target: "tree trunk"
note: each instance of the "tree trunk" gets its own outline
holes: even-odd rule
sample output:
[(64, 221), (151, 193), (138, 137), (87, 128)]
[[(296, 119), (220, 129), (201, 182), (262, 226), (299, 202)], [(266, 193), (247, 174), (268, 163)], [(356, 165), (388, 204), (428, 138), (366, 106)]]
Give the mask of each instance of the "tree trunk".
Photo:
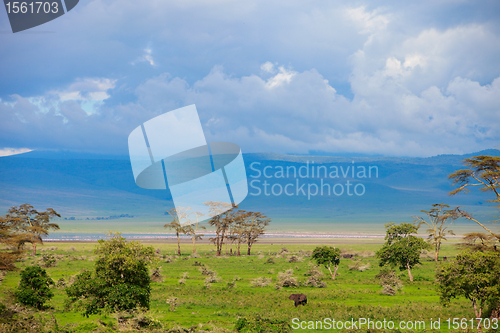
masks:
[[(476, 318), (481, 318), (482, 313), (482, 309), (477, 307), (476, 301), (472, 300), (472, 303), (474, 310)], [(479, 322), (477, 328), (478, 332), (482, 332), (481, 327)]]
[(178, 248), (178, 255), (181, 255), (180, 245), (180, 241), (179, 232), (177, 232), (176, 236), (177, 234)]
[(336, 274), (339, 266), (335, 266), (334, 272), (332, 272), (330, 266), (326, 266), (329, 271), (333, 281), (334, 279), (335, 281)]
[(439, 249), (438, 244), (436, 244), (435, 249), (435, 259), (436, 263), (438, 261)]
[(250, 255), (251, 253), (251, 248), (252, 244), (250, 243), (248, 243), (248, 246), (247, 255)]
[(237, 255), (240, 256), (240, 243), (238, 243), (237, 251)]
[(33, 250), (32, 255), (35, 256), (36, 254), (36, 242), (33, 242), (32, 245)]
[(407, 268), (409, 276), (410, 282), (413, 282), (413, 276), (412, 276), (409, 264), (407, 262)]
[(193, 238), (192, 236), (193, 248), (193, 254), (197, 253), (196, 252), (195, 243), (196, 236), (195, 234)]

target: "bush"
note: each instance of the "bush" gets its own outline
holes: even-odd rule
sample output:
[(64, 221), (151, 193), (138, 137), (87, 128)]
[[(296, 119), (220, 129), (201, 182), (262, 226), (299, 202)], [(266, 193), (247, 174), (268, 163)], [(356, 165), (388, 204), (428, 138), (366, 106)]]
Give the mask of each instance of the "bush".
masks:
[(328, 286), (327, 285), (322, 279), (324, 276), (323, 272), (320, 270), (319, 266), (315, 266), (310, 264), (309, 270), (303, 275), (308, 276), (308, 277), (304, 285), (307, 286), (319, 288), (325, 288)]
[(275, 261), (273, 257), (269, 257), (265, 262), (265, 264), (275, 264)]
[(158, 283), (164, 282), (163, 281), (163, 276), (160, 271), (160, 267), (158, 267), (154, 269), (151, 275), (151, 281)]
[(288, 320), (284, 319), (272, 319), (262, 318), (258, 315), (251, 318), (240, 317), (237, 321), (235, 325), (235, 331), (245, 333), (262, 332), (269, 332), (284, 333), (291, 332), (292, 330)]
[(43, 254), (42, 259), (41, 258), (43, 267), (47, 268), (56, 266), (56, 259), (53, 254)]
[(272, 279), (271, 278), (263, 277), (259, 277), (253, 280), (249, 283), (253, 286), (251, 287), (264, 287), (272, 283)]
[(98, 257), (93, 273), (87, 271), (78, 275), (72, 285), (65, 290), (71, 302), (81, 301), (84, 308), (84, 314), (87, 318), (90, 314), (99, 313), (101, 309), (105, 308), (109, 311), (116, 311), (129, 310), (138, 307), (149, 309), (150, 293), (150, 284), (151, 280), (148, 269), (155, 255), (152, 247), (145, 247), (137, 242), (128, 242), (118, 234), (113, 234), (110, 240), (99, 240), (99, 245), (95, 251)]
[(393, 270), (390, 270), (387, 269), (380, 271), (380, 273), (376, 275), (376, 278), (379, 279), (380, 284), (383, 288), (382, 293), (388, 295), (392, 296), (396, 294), (396, 292), (402, 288), (402, 284), (400, 279)]
[(300, 257), (295, 255), (293, 255), (289, 257), (288, 262), (290, 263), (301, 262), (304, 260)]
[(49, 286), (55, 283), (47, 274), (45, 270), (38, 266), (27, 267), (27, 268), (21, 272), (21, 280), (18, 288), (15, 292), (16, 299), (21, 303), (27, 305), (32, 306), (38, 309), (43, 309), (45, 302), (51, 299), (54, 295)]
[(371, 265), (368, 263), (364, 263), (360, 261), (356, 261), (354, 264), (349, 267), (350, 270), (354, 270), (357, 271), (362, 272), (366, 270), (370, 269)]
[(296, 277), (293, 276), (293, 271), (294, 270), (290, 269), (283, 272), (279, 272), (278, 274), (277, 281), (276, 285), (279, 287), (298, 287), (299, 283)]

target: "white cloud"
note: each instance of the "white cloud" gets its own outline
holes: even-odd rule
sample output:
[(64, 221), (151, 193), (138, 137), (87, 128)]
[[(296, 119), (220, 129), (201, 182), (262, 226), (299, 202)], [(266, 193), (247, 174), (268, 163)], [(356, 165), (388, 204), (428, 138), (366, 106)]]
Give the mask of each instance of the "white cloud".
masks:
[(32, 149), (24, 148), (1, 148), (0, 151), (0, 157), (10, 156), (24, 153), (32, 151)]
[[(126, 151), (126, 135), (141, 122), (161, 113), (196, 102), (209, 139), (238, 142), (247, 151), (266, 151), (305, 153), (311, 150), (416, 156), (475, 151), (499, 144), (500, 25), (489, 3), (433, 2), (425, 0), (417, 3), (375, 1), (355, 7), (348, 1), (306, 2), (295, 0), (233, 2), (228, 0), (204, 1), (136, 2), (129, 0), (81, 2), (71, 13), (49, 23), (58, 33), (49, 39), (28, 35), (21, 38), (6, 38), (0, 53), (4, 96), (0, 103), (0, 144), (5, 147), (64, 148)], [(74, 83), (65, 86), (56, 80)]]
[(145, 49), (144, 50), (144, 54), (132, 63), (134, 65), (139, 62), (146, 62), (153, 66), (157, 65), (154, 60), (152, 56), (152, 50), (151, 48), (147, 48)]

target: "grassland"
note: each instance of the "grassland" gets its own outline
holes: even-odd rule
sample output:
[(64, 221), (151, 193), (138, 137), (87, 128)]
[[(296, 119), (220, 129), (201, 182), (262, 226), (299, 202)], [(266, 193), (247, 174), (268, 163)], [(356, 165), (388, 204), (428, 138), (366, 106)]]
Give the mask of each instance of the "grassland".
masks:
[[(252, 249), (252, 255), (216, 257), (213, 244), (201, 243), (197, 245), (198, 258), (192, 258), (192, 246), (183, 242), (181, 256), (174, 255), (177, 244), (171, 241), (160, 243), (144, 243), (158, 250), (163, 281), (152, 283), (151, 307), (148, 316), (162, 323), (164, 330), (180, 327), (216, 331), (233, 330), (238, 317), (259, 317), (290, 321), (294, 318), (310, 321), (332, 318), (343, 320), (369, 318), (373, 320), (414, 321), (425, 321), (428, 329), (430, 319), (441, 318), (442, 332), (447, 332), (444, 321), (449, 318), (473, 318), (473, 311), (467, 299), (458, 299), (446, 308), (440, 304), (434, 277), (437, 264), (431, 259), (432, 253), (424, 256), (422, 265), (414, 270), (415, 281), (410, 283), (405, 272), (399, 274), (405, 287), (394, 296), (384, 295), (376, 277), (380, 270), (373, 253), (382, 245), (382, 239), (314, 239), (303, 245), (304, 240), (284, 239), (266, 239), (265, 243), (257, 243)], [(319, 244), (336, 245), (342, 252), (356, 255), (351, 259), (342, 259), (337, 279), (332, 281), (324, 268), (326, 288), (301, 287), (274, 289), (278, 272), (290, 269), (301, 283), (307, 279), (306, 275), (312, 264), (308, 254)], [(69, 281), (71, 277), (85, 269), (90, 270), (93, 266), (95, 243), (45, 243), (39, 250), (35, 259), (28, 255), (18, 266), (22, 268), (40, 261), (44, 254), (53, 254), (57, 261), (56, 267), (46, 268), (52, 279)], [(106, 326), (109, 332), (120, 328), (116, 314), (95, 315), (85, 318), (78, 311), (65, 309), (66, 296), (63, 287), (54, 289), (55, 296), (49, 304), (52, 309), (36, 314), (49, 321), (56, 320), (59, 326), (76, 331), (95, 331)], [(19, 272), (8, 272), (0, 286), (2, 303), (8, 301), (10, 292), (19, 284)], [(216, 272), (220, 280), (205, 288), (205, 276), (200, 273), (200, 264)], [(295, 308), (293, 302), (287, 298), (291, 293), (305, 293), (308, 298), (308, 305)], [(441, 256), (453, 257), (457, 252), (455, 245), (451, 240), (443, 246)], [(259, 277), (271, 278), (273, 282), (265, 287), (253, 287), (251, 281)], [(357, 264), (370, 267), (363, 271), (349, 269)], [(288, 262), (293, 254), (298, 258), (299, 262)], [(183, 276), (187, 276), (183, 285), (178, 282)], [(266, 263), (272, 257), (275, 263)], [(283, 248), (289, 250), (281, 254)]]

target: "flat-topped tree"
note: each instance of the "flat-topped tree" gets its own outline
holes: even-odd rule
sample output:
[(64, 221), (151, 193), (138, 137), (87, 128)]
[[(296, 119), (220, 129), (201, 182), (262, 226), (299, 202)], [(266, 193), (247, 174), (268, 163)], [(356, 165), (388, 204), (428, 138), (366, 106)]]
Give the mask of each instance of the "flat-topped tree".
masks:
[(247, 244), (247, 255), (251, 255), (251, 248), (253, 244), (257, 242), (259, 237), (265, 234), (265, 229), (271, 221), (267, 216), (259, 212), (243, 212), (243, 238)]
[(443, 203), (433, 204), (431, 210), (420, 210), (428, 216), (428, 221), (420, 217), (415, 217), (415, 221), (428, 226), (427, 230), (428, 234), (427, 242), (434, 247), (435, 255), (435, 261), (438, 261), (438, 258), (442, 241), (446, 239), (446, 234), (454, 235), (453, 231), (448, 229), (451, 225), (460, 215), (458, 212), (458, 207), (451, 210), (447, 210), (450, 206)]
[(216, 245), (217, 252), (217, 256), (221, 255), (224, 242), (227, 236), (227, 232), (234, 221), (233, 214), (235, 213), (234, 209), (238, 207), (231, 204), (231, 203), (215, 201), (209, 201), (204, 203), (209, 209), (210, 214), (212, 217), (208, 222), (210, 226), (214, 226), (216, 235), (209, 240)]
[(194, 212), (193, 212), (189, 215), (193, 215), (193, 217), (192, 217), (196, 222), (185, 226), (184, 228), (184, 232), (188, 235), (190, 235), (192, 240), (193, 246), (193, 253), (196, 253), (196, 249), (195, 244), (197, 240), (201, 240), (204, 235), (199, 233), (202, 229), (203, 230), (207, 228), (204, 226), (199, 226), (199, 218), (204, 215), (204, 214), (198, 211)]
[(180, 234), (186, 234), (187, 232), (186, 226), (181, 226), (181, 220), (186, 219), (189, 214), (190, 208), (177, 207), (165, 212), (172, 216), (173, 221), (164, 225), (164, 227), (174, 230), (176, 234), (178, 246), (178, 255), (181, 255), (180, 244)]
[[(457, 170), (448, 176), (448, 178), (453, 180), (453, 185), (459, 186), (448, 194), (455, 195), (462, 192), (469, 192), (471, 187), (478, 187), (480, 191), (493, 193), (493, 199), (487, 200), (490, 202), (496, 203), (500, 209), (500, 157), (484, 155), (482, 155), (462, 160), (467, 167), (466, 169)], [(486, 230), (500, 242), (500, 233), (496, 233), (474, 218), (468, 212), (458, 209), (458, 213), (462, 216), (476, 223)]]
[(49, 236), (49, 230), (56, 230), (60, 229), (58, 224), (51, 222), (52, 218), (61, 216), (54, 209), (50, 208), (43, 212), (39, 212), (32, 206), (28, 204), (23, 204), (18, 207), (11, 207), (8, 212), (5, 218), (7, 219), (12, 226), (12, 229), (20, 236), (18, 246), (20, 247), (25, 243), (31, 243), (33, 251), (32, 256), (36, 255), (36, 247), (38, 243), (43, 244), (42, 236)]
[(0, 270), (6, 270), (8, 271), (16, 269), (15, 262), (18, 260), (22, 253), (22, 251), (18, 250), (11, 250), (11, 247), (15, 249), (17, 245), (21, 241), (22, 237), (14, 233), (11, 223), (6, 219), (0, 215), (0, 243), (7, 246), (0, 250)]

